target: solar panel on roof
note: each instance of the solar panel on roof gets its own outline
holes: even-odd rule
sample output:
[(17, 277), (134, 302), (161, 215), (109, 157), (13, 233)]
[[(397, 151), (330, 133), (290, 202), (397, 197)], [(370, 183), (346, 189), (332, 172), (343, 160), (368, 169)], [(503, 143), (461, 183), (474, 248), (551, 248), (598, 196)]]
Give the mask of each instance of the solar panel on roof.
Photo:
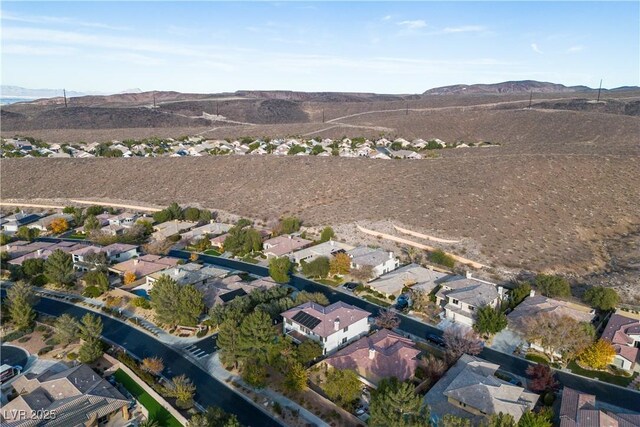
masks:
[(312, 330), (319, 324), (321, 323), (321, 320), (314, 317), (303, 311), (301, 311), (292, 317), (292, 320)]
[(226, 303), (234, 299), (239, 296), (243, 296), (248, 294), (241, 288), (229, 292), (222, 295), (220, 295), (220, 299), (225, 303)]

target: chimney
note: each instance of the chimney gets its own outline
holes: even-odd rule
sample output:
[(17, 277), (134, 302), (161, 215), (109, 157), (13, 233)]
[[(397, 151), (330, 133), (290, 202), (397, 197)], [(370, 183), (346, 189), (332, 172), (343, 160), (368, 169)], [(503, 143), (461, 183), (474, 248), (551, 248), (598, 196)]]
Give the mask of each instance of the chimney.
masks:
[(389, 252), (389, 259), (393, 259), (393, 252)]
[(136, 265), (140, 264), (139, 263), (139, 258), (138, 260), (137, 258), (133, 260), (133, 264)]
[(534, 297), (535, 295), (535, 290), (533, 289), (531, 289), (529, 295), (529, 297)]
[(331, 246), (335, 246), (334, 241), (330, 239), (329, 242), (329, 243)]
[(498, 289), (499, 296), (502, 298), (504, 295), (504, 290), (503, 286), (498, 286), (497, 291)]
[(38, 249), (36, 252), (36, 253), (39, 258), (42, 254), (42, 249)]
[(334, 321), (334, 331), (338, 331), (340, 328), (340, 319), (338, 318), (337, 317)]
[(375, 354), (376, 352), (374, 348), (372, 347), (370, 347), (369, 350), (369, 359), (373, 360), (375, 358)]
[(290, 239), (292, 239), (292, 236), (290, 235), (286, 236)]
[(472, 278), (472, 273), (470, 271), (466, 271), (465, 274), (466, 278), (468, 279)]

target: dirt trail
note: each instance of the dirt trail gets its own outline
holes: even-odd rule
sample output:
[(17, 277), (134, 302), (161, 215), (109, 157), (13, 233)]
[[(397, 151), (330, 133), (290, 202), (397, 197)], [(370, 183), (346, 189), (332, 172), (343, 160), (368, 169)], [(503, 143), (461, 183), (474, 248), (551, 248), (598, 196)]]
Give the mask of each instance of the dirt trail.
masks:
[[(372, 235), (376, 237), (380, 237), (389, 240), (399, 243), (405, 244), (421, 249), (429, 251), (433, 251), (437, 250), (437, 248), (419, 243), (409, 240), (384, 233), (379, 232), (367, 229), (357, 225), (358, 230), (366, 234)], [(454, 254), (446, 253), (453, 258), (458, 262), (469, 265), (474, 268), (480, 269), (481, 268), (485, 268), (486, 266), (480, 263), (458, 256)]]
[(4, 202), (0, 202), (0, 206), (5, 206), (26, 207), (34, 208), (53, 209), (63, 209), (64, 207), (65, 206), (50, 205), (32, 204), (26, 203)]
[(412, 236), (420, 238), (434, 241), (442, 243), (459, 243), (459, 240), (449, 240), (423, 234), (399, 227), (395, 225), (392, 226), (398, 231), (402, 233), (412, 235)]
[(158, 212), (163, 209), (135, 205), (121, 204), (110, 203), (90, 201), (80, 200), (71, 199), (70, 202), (74, 203), (90, 205), (94, 205), (98, 204), (102, 206), (115, 207), (128, 209), (141, 211)]

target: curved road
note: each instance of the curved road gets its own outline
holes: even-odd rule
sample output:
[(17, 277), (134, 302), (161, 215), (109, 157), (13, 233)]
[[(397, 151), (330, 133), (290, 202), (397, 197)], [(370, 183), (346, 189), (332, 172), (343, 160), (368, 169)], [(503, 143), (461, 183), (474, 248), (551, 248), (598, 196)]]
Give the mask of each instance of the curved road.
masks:
[[(637, 412), (640, 407), (640, 392), (580, 376), (564, 371), (556, 371), (557, 378), (563, 386), (567, 386), (583, 392), (595, 395), (599, 401)], [(376, 315), (381, 307), (344, 292), (339, 292), (329, 287), (299, 276), (292, 276), (290, 284), (300, 290), (305, 290), (311, 292), (320, 292), (326, 295), (331, 303), (342, 301), (368, 311)], [(501, 369), (526, 378), (525, 370), (533, 362), (485, 347), (480, 356), (490, 362), (501, 365)], [(269, 276), (268, 268), (235, 260), (200, 254), (198, 261), (244, 271), (262, 276)], [(428, 334), (442, 335), (442, 331), (434, 327), (409, 317), (400, 315), (401, 322), (399, 329), (416, 336), (424, 337)], [(190, 251), (172, 250), (168, 255), (183, 259), (189, 259)]]
[(40, 297), (35, 307), (37, 311), (53, 316), (58, 316), (67, 313), (79, 318), (88, 313), (100, 316), (104, 325), (103, 334), (104, 338), (124, 348), (132, 354), (139, 358), (155, 356), (162, 358), (170, 371), (165, 370), (165, 376), (186, 375), (193, 382), (197, 389), (195, 399), (202, 407), (213, 406), (218, 406), (231, 413), (235, 413), (242, 425), (251, 426), (259, 426), (278, 427), (282, 425), (216, 379), (212, 377), (204, 370), (187, 359), (179, 353), (143, 332), (118, 320), (68, 303), (44, 297)]

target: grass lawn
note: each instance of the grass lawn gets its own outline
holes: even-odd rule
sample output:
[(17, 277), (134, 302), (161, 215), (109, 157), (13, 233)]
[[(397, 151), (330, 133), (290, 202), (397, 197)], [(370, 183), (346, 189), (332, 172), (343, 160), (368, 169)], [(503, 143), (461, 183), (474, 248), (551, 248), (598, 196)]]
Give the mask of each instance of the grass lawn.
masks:
[(158, 421), (159, 425), (170, 427), (182, 427), (178, 421), (168, 410), (163, 407), (129, 376), (125, 372), (120, 369), (118, 369), (114, 374), (115, 379), (125, 387), (148, 411), (151, 419)]
[(83, 233), (77, 233), (73, 234), (66, 236), (66, 238), (75, 239), (86, 239), (87, 235)]
[(253, 264), (258, 264), (259, 262), (260, 261), (256, 259), (249, 256), (245, 256), (245, 257), (241, 259), (241, 261)]
[(213, 249), (209, 249), (205, 251), (204, 254), (208, 255), (219, 256), (221, 255), (217, 250)]
[(544, 356), (537, 354), (527, 353), (525, 357), (528, 360), (530, 360), (534, 362), (546, 365), (549, 365), (549, 359)]
[(387, 302), (367, 294), (360, 294), (359, 297), (368, 301), (372, 303), (377, 304), (384, 307), (388, 307), (392, 305), (391, 304)]
[(622, 376), (612, 374), (612, 373), (600, 371), (593, 371), (584, 369), (578, 365), (575, 361), (571, 361), (567, 366), (573, 373), (591, 378), (597, 378), (602, 381), (618, 385), (626, 388), (639, 373), (635, 373), (631, 376)]

